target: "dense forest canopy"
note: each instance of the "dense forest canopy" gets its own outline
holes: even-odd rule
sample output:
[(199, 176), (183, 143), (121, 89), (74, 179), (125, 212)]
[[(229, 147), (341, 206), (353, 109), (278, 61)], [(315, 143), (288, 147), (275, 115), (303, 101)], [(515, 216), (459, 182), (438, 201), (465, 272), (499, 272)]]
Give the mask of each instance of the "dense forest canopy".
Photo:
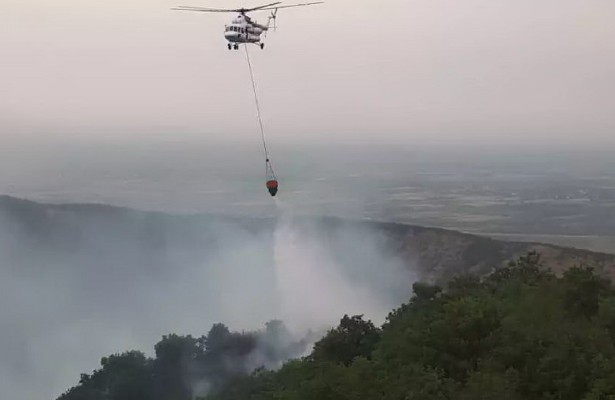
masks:
[(586, 400), (615, 399), (615, 292), (609, 280), (597, 274), (589, 267), (573, 267), (558, 277), (542, 264), (537, 254), (529, 254), (483, 278), (467, 275), (455, 277), (444, 288), (422, 283), (413, 284), (414, 294), (409, 302), (391, 312), (382, 326), (378, 327), (361, 316), (343, 316), (339, 325), (315, 343), (309, 354), (305, 355), (310, 338), (295, 341), (280, 321), (270, 321), (262, 332), (234, 333), (222, 324), (214, 325), (207, 335), (197, 339), (187, 336), (168, 335), (155, 346), (156, 356), (152, 360), (137, 351), (102, 358), (100, 369), (89, 375), (82, 375), (79, 384), (61, 396), (58, 400), (187, 400), (197, 398), (211, 400), (320, 399), (389, 399), (393, 400), (488, 399), (539, 399)]

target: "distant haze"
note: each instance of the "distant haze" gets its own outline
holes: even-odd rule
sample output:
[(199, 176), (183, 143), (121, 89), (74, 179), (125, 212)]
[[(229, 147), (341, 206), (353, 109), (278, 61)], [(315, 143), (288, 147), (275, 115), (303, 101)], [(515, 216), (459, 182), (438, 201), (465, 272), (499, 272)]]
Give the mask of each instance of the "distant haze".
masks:
[[(615, 6), (612, 0), (522, 0), (493, 2), (488, 0), (390, 0), (386, 1), (330, 0), (324, 5), (279, 11), (279, 30), (269, 36), (264, 52), (251, 47), (268, 136), (272, 140), (312, 140), (407, 143), (488, 143), (501, 144), (614, 145), (615, 114), (611, 113), (615, 98), (615, 26), (612, 22)], [(228, 52), (222, 33), (232, 14), (211, 14), (170, 11), (176, 5), (227, 7), (259, 5), (254, 1), (145, 0), (96, 2), (75, 0), (2, 0), (0, 19), (0, 89), (0, 129), (3, 141), (13, 135), (33, 135), (34, 140), (43, 136), (68, 135), (123, 138), (162, 135), (178, 139), (193, 135), (251, 141), (258, 140), (244, 51)], [(255, 14), (257, 20), (266, 21), (267, 13)]]

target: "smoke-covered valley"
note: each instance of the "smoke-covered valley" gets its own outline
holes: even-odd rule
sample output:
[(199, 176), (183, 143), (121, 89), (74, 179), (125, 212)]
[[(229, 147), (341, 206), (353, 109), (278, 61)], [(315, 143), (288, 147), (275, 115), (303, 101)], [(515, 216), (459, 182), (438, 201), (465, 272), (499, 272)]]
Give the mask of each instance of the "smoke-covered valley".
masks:
[(278, 318), (300, 339), (309, 330), (318, 331), (334, 325), (343, 314), (365, 313), (366, 317), (381, 322), (389, 310), (408, 296), (415, 273), (386, 247), (385, 239), (372, 229), (327, 228), (321, 222), (296, 219), (289, 208), (280, 204), (278, 217), (267, 219), (237, 219), (209, 216), (177, 216), (100, 206), (50, 206), (4, 197), (0, 209), (0, 261), (2, 310), (0, 316), (3, 339), (0, 350), (3, 355), (0, 367), (2, 397), (15, 399), (52, 398), (76, 382), (81, 372), (94, 370), (102, 356), (131, 349), (152, 353), (152, 347), (165, 333), (206, 334), (213, 323), (220, 322), (237, 331), (258, 329), (270, 320)]
[[(269, 218), (226, 217), (217, 215), (177, 215), (97, 205), (51, 205), (6, 197), (0, 197), (0, 302), (0, 327), (2, 331), (0, 373), (2, 396), (11, 399), (53, 398), (76, 383), (81, 373), (97, 368), (101, 357), (131, 349), (153, 354), (153, 344), (169, 333), (204, 335), (218, 321), (239, 332), (259, 329), (275, 318), (284, 321), (295, 343), (303, 341), (304, 347), (283, 354), (294, 357), (309, 349), (309, 344), (346, 314), (362, 314), (380, 324), (390, 310), (411, 296), (411, 284), (418, 279), (436, 281), (464, 272), (484, 273), (529, 250), (538, 250), (563, 268), (587, 260), (612, 276), (615, 272), (615, 256), (527, 243), (511, 243), (445, 230), (405, 225), (297, 216), (292, 206), (278, 199), (276, 216)], [(258, 351), (240, 366), (258, 367)]]

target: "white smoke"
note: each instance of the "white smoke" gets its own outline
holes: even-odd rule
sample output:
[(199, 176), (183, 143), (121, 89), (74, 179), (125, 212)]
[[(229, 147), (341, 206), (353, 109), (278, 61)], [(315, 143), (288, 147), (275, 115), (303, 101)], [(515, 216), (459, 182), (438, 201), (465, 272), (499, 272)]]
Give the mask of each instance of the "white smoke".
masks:
[[(133, 211), (74, 206), (56, 207), (5, 199), (0, 204), (0, 300), (9, 306), (0, 309), (0, 325), (5, 339), (0, 345), (0, 398), (22, 399), (54, 397), (78, 382), (79, 375), (100, 367), (100, 358), (116, 352), (140, 350), (151, 356), (154, 344), (165, 334), (173, 333), (199, 336), (206, 333), (213, 323), (222, 322), (234, 331), (262, 329), (264, 323), (273, 319), (282, 320), (291, 331), (294, 341), (304, 339), (307, 331), (321, 332), (336, 325), (343, 314), (363, 314), (377, 323), (410, 295), (413, 273), (402, 261), (386, 250), (385, 239), (376, 227), (351, 224), (331, 224), (325, 220), (296, 217), (297, 208), (278, 201), (277, 221), (152, 214)], [(268, 360), (256, 352), (245, 368), (259, 367)], [(208, 391), (206, 385), (199, 388), (199, 392)], [(53, 368), (61, 361), (63, 368)], [(310, 335), (311, 343), (318, 335)]]
[[(272, 294), (275, 309), (270, 310), (270, 317), (283, 321), (288, 334), (274, 339), (261, 337), (252, 353), (239, 365), (226, 365), (228, 369), (251, 371), (261, 367), (273, 370), (280, 368), (290, 358), (311, 353), (313, 344), (323, 336), (329, 328), (334, 328), (344, 314), (354, 315), (362, 314), (376, 324), (381, 324), (390, 310), (404, 300), (410, 291), (412, 275), (402, 261), (393, 255), (385, 252), (374, 231), (344, 227), (336, 229), (319, 222), (297, 218), (293, 211), (293, 206), (274, 197), (278, 213), (273, 235), (274, 290)], [(196, 397), (207, 395), (211, 387), (206, 380), (198, 380), (192, 386)], [(305, 343), (302, 354), (289, 350), (292, 343)], [(275, 348), (280, 358), (274, 361), (266, 355)], [(346, 257), (340, 257), (340, 252), (347, 252)], [(250, 285), (244, 278), (242, 285)]]
[[(372, 260), (379, 264), (371, 265), (368, 279), (358, 280), (349, 279), (353, 272), (364, 270), (365, 265), (342, 265), (335, 256), (335, 252), (345, 251), (344, 248), (332, 248), (326, 241), (330, 237), (319, 230), (305, 230), (298, 226), (291, 207), (277, 199), (276, 203), (279, 213), (274, 235), (274, 250), (275, 272), (279, 312), (279, 318), (284, 321), (291, 331), (304, 334), (307, 330), (322, 331), (334, 326), (344, 314), (354, 315), (362, 314), (376, 323), (382, 323), (387, 314), (398, 303), (393, 299), (402, 292), (407, 292), (409, 285), (408, 270), (403, 271), (401, 260), (389, 255), (385, 256), (375, 241), (370, 241), (369, 246), (362, 248), (370, 253), (365, 262)], [(346, 247), (365, 246), (365, 237), (358, 232), (343, 231), (347, 237), (336, 237), (346, 242)], [(390, 288), (386, 291), (379, 290), (378, 286), (371, 283), (384, 281)], [(399, 287), (400, 282), (404, 283), (405, 289)], [(400, 296), (395, 300), (404, 300)]]

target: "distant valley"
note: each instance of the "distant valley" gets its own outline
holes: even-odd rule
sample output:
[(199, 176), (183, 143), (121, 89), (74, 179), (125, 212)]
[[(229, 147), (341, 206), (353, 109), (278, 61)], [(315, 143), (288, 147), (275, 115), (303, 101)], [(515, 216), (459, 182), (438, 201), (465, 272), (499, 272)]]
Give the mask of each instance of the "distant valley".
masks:
[[(0, 200), (0, 212), (6, 225), (14, 228), (27, 240), (15, 245), (8, 253), (16, 257), (20, 248), (31, 257), (39, 251), (56, 256), (82, 254), (92, 245), (92, 239), (105, 243), (107, 234), (109, 243), (97, 245), (98, 257), (95, 261), (102, 267), (105, 259), (121, 257), (111, 244), (119, 244), (130, 256), (122, 263), (129, 262), (131, 257), (152, 259), (154, 266), (170, 256), (164, 252), (172, 245), (179, 244), (186, 254), (206, 253), (209, 248), (216, 246), (218, 229), (235, 229), (247, 236), (252, 235), (270, 238), (276, 222), (274, 218), (229, 217), (205, 214), (190, 216), (138, 211), (124, 208), (101, 205), (49, 205), (3, 196)], [(475, 235), (444, 229), (393, 223), (348, 220), (330, 217), (304, 217), (296, 217), (292, 223), (309, 233), (327, 232), (330, 237), (328, 243), (335, 249), (336, 237), (346, 232), (360, 230), (372, 232), (392, 254), (402, 257), (424, 279), (443, 281), (455, 274), (471, 272), (481, 274), (529, 251), (538, 251), (548, 264), (564, 269), (577, 264), (592, 264), (609, 276), (615, 277), (615, 255), (563, 246), (540, 243), (540, 240), (528, 242), (518, 240), (532, 235), (497, 234)], [(545, 242), (554, 242), (555, 238), (544, 235)], [(493, 239), (486, 236), (500, 236), (502, 240)], [(578, 241), (572, 240), (568, 244), (572, 245)]]

